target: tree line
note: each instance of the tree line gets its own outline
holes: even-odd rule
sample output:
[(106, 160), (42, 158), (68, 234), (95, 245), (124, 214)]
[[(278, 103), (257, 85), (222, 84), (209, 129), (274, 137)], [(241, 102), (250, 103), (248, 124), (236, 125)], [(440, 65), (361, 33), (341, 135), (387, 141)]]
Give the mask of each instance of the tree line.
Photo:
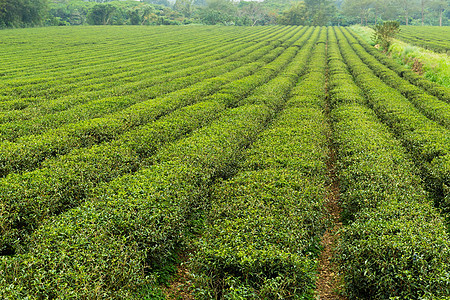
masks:
[(0, 0), (0, 28), (9, 27), (19, 27), (69, 25), (173, 25), (185, 24), (230, 25), (248, 26), (278, 24), (291, 25), (349, 25), (358, 23), (364, 25), (377, 24), (386, 20), (396, 20), (405, 25), (449, 25), (450, 9), (450, 0), (305, 0), (301, 1), (281, 0), (248, 1), (218, 0), (99, 0)]
[(405, 25), (438, 25), (442, 26), (445, 20), (445, 25), (449, 25), (448, 21), (450, 14), (450, 0), (344, 0), (342, 6), (342, 15), (360, 20), (360, 24), (365, 25), (372, 23), (376, 24), (380, 21), (385, 20), (396, 20)]

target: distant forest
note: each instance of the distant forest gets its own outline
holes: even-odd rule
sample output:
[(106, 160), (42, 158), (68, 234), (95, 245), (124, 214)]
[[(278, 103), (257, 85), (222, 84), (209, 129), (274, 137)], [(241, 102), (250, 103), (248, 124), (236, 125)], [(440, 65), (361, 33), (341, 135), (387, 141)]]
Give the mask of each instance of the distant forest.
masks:
[(349, 25), (358, 23), (363, 25), (376, 24), (385, 20), (396, 20), (405, 25), (433, 25), (448, 26), (450, 14), (450, 0), (305, 0), (301, 1), (281, 0), (247, 1), (217, 0), (108, 0), (0, 0), (0, 28), (43, 26), (89, 25), (173, 25), (192, 24), (249, 26), (277, 24), (290, 25)]

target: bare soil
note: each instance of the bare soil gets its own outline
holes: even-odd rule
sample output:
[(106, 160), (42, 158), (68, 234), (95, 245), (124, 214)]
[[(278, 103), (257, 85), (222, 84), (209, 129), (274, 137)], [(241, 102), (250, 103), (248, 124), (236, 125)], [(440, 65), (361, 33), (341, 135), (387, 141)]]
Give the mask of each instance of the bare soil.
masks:
[(338, 268), (333, 259), (333, 252), (337, 242), (338, 236), (337, 232), (342, 227), (342, 223), (339, 220), (341, 211), (338, 204), (339, 190), (336, 180), (333, 180), (332, 185), (328, 188), (327, 209), (333, 223), (331, 227), (326, 231), (322, 238), (321, 242), (323, 249), (319, 259), (318, 276), (316, 291), (316, 299), (321, 300), (340, 300), (347, 299), (340, 294), (342, 282), (338, 272)]
[(163, 290), (166, 297), (166, 299), (175, 300), (195, 300), (191, 293), (190, 289), (191, 285), (190, 280), (190, 276), (188, 270), (183, 264), (179, 266), (177, 274), (174, 277), (169, 284), (169, 286)]

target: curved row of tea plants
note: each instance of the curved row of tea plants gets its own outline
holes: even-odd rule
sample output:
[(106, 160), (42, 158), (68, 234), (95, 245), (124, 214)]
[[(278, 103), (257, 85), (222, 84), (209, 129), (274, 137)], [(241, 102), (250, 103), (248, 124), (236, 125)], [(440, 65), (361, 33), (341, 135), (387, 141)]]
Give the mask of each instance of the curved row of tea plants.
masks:
[[(208, 214), (207, 227), (198, 245), (193, 264), (195, 283), (194, 292), (198, 299), (214, 299), (218, 298), (231, 299), (301, 299), (312, 296), (315, 282), (316, 260), (320, 245), (320, 238), (325, 228), (324, 195), (324, 187), (326, 171), (325, 163), (328, 151), (324, 134), (326, 121), (322, 112), (325, 95), (325, 79), (326, 57), (325, 53), (326, 29), (322, 29), (317, 45), (311, 57), (308, 52), (296, 58), (298, 71), (310, 62), (306, 75), (301, 76), (301, 82), (294, 88), (284, 110), (278, 116), (273, 124), (261, 134), (246, 154), (246, 158), (239, 166), (239, 172), (232, 178), (219, 183), (214, 188), (211, 208)], [(285, 73), (279, 78), (282, 82), (272, 81), (275, 86), (282, 89), (294, 86), (297, 80), (293, 72)]]
[(112, 182), (98, 191), (98, 196), (89, 198), (86, 203), (51, 220), (34, 232), (28, 242), (29, 252), (11, 257), (1, 257), (0, 270), (0, 294), (2, 298), (24, 298), (28, 296), (32, 299), (61, 297), (89, 298), (132, 299), (137, 296), (135, 291), (156, 280), (157, 271), (171, 263), (176, 250), (185, 240), (197, 212), (206, 205), (208, 187), (216, 177), (233, 171), (233, 166), (237, 161), (243, 148), (247, 146), (268, 120), (271, 114), (267, 107), (253, 105), (233, 109), (209, 126), (198, 131), (193, 135), (176, 143), (158, 156), (158, 162), (130, 176), (125, 176)]
[[(214, 77), (196, 83), (187, 88), (178, 90), (163, 97), (140, 102), (128, 108), (101, 118), (92, 119), (64, 126), (50, 131), (42, 135), (33, 135), (22, 138), (15, 143), (4, 141), (0, 152), (2, 172), (3, 176), (12, 171), (33, 170), (46, 158), (65, 154), (73, 148), (88, 147), (94, 144), (114, 139), (123, 132), (147, 123), (179, 107), (191, 104), (216, 91), (228, 83), (234, 81), (240, 77), (244, 77), (257, 71), (260, 66), (252, 62), (262, 56), (262, 62), (268, 63), (279, 55), (285, 49), (281, 47), (274, 47), (270, 45), (250, 53), (244, 52), (246, 55), (242, 57), (240, 61), (233, 62), (214, 69)], [(266, 74), (258, 73), (262, 79), (273, 73), (269, 70)], [(264, 70), (271, 68), (270, 63), (262, 69)], [(230, 72), (223, 74), (224, 68)]]
[[(56, 98), (68, 90), (83, 87), (88, 88), (88, 86), (105, 80), (119, 76), (124, 75), (132, 78), (130, 71), (132, 71), (136, 74), (140, 74), (140, 70), (145, 66), (147, 69), (158, 68), (162, 65), (179, 61), (183, 63), (185, 59), (205, 52), (205, 49), (210, 48), (209, 44), (200, 44), (201, 38), (192, 40), (192, 44), (184, 43), (175, 47), (165, 47), (158, 51), (150, 51), (153, 49), (137, 49), (130, 47), (127, 52), (114, 52), (108, 53), (111, 61), (104, 59), (95, 60), (89, 66), (77, 65), (70, 68), (61, 70), (52, 68), (47, 65), (47, 72), (39, 72), (39, 76), (37, 75), (33, 76), (33, 71), (28, 70), (19, 76), (11, 78), (3, 78), (2, 83), (2, 100), (14, 99), (12, 97), (47, 97)], [(216, 48), (218, 41), (210, 37), (203, 42), (212, 43)], [(85, 53), (81, 52), (77, 54), (81, 57), (87, 57)], [(137, 44), (142, 44), (146, 41), (136, 41)], [(69, 57), (75, 54), (65, 53)], [(176, 61), (172, 60), (176, 54)], [(226, 44), (227, 47), (233, 44)], [(48, 94), (45, 89), (49, 90)], [(46, 64), (45, 60), (42, 64)]]
[[(60, 213), (68, 208), (77, 206), (88, 196), (92, 188), (102, 182), (109, 181), (119, 176), (136, 170), (142, 167), (142, 160), (151, 156), (161, 145), (177, 139), (217, 116), (219, 112), (228, 107), (236, 106), (241, 99), (251, 92), (255, 87), (262, 85), (282, 70), (295, 54), (296, 48), (291, 47), (268, 64), (267, 55), (228, 74), (224, 74), (221, 78), (229, 78), (234, 81), (223, 86), (219, 91), (204, 99), (209, 101), (201, 103), (175, 111), (156, 122), (138, 128), (120, 136), (116, 140), (89, 148), (75, 150), (66, 155), (45, 161), (42, 169), (19, 175), (13, 174), (1, 180), (0, 197), (3, 208), (3, 213), (0, 222), (2, 237), (0, 245), (0, 249), (5, 252), (16, 248), (15, 244), (21, 245), (25, 242), (24, 237), (45, 219), (52, 215)], [(299, 39), (305, 43), (310, 36), (312, 29), (306, 34)], [(281, 52), (272, 50), (268, 55), (272, 58)], [(309, 52), (310, 46), (305, 46), (303, 51)], [(202, 118), (202, 106), (206, 115)], [(22, 161), (30, 156), (23, 156)], [(289, 68), (283, 72), (289, 72)], [(255, 96), (262, 94), (257, 92)]]
[[(400, 77), (404, 78), (414, 85), (419, 86), (425, 90), (432, 95), (437, 97), (441, 100), (450, 103), (450, 89), (444, 86), (438, 84), (429, 80), (423, 76), (417, 74), (410, 69), (396, 62), (392, 59), (382, 53), (365, 41), (359, 36), (356, 34), (351, 35), (357, 40), (358, 44), (362, 46), (366, 51), (377, 59), (392, 70), (396, 72)], [(347, 32), (352, 33), (351, 30)]]
[(352, 48), (366, 65), (368, 65), (379, 78), (388, 85), (399, 91), (429, 118), (434, 120), (444, 126), (450, 129), (450, 103), (445, 102), (429, 94), (422, 89), (397, 75), (397, 73), (391, 70), (371, 55), (360, 45), (358, 41), (345, 30), (343, 32)]
[[(55, 28), (35, 29), (20, 34), (16, 31), (3, 30), (2, 39), (2, 46), (0, 54), (4, 63), (0, 72), (4, 78), (16, 78), (21, 76), (41, 78), (43, 74), (53, 76), (54, 72), (69, 72), (75, 68), (78, 69), (93, 66), (98, 66), (103, 63), (107, 64), (116, 61), (126, 60), (130, 57), (140, 57), (148, 51), (167, 53), (172, 52), (171, 48), (182, 47), (183, 51), (187, 51), (186, 45), (194, 46), (193, 42), (198, 39), (207, 42), (209, 40), (219, 42), (216, 36), (223, 36), (222, 44), (241, 38), (235, 34), (250, 35), (279, 30), (290, 30), (286, 28), (263, 28), (252, 30), (242, 28), (238, 31), (227, 28), (220, 28), (204, 27), (200, 28), (186, 27), (178, 29), (168, 27), (153, 29), (149, 27), (145, 29), (117, 27), (108, 29), (100, 28), (90, 28), (74, 27), (70, 29)], [(176, 57), (177, 53), (173, 52), (172, 57)], [(210, 31), (214, 31), (217, 35), (212, 35)]]
[(447, 25), (443, 27), (429, 26), (402, 26), (400, 31), (397, 35), (399, 39), (408, 43), (428, 49), (437, 52), (441, 52), (450, 54), (450, 30)]
[[(353, 299), (387, 299), (395, 296), (401, 299), (415, 299), (450, 295), (450, 244), (444, 223), (423, 189), (417, 170), (400, 142), (390, 133), (390, 129), (379, 121), (373, 111), (366, 107), (363, 91), (358, 88), (341, 55), (334, 33), (330, 30), (329, 41), (330, 97), (333, 105), (332, 118), (334, 131), (333, 138), (338, 153), (337, 162), (343, 212), (343, 220), (345, 225), (340, 234), (337, 256), (345, 285), (346, 293)], [(350, 46), (342, 35), (338, 34), (344, 56), (349, 58)]]
[[(28, 252), (10, 257), (2, 257), (0, 267), (0, 297), (55, 297), (98, 298), (131, 299), (139, 296), (135, 293), (139, 288), (157, 280), (158, 271), (163, 272), (187, 237), (198, 216), (209, 203), (210, 187), (217, 178), (232, 176), (243, 154), (243, 150), (248, 147), (277, 111), (268, 107), (279, 108), (285, 100), (281, 97), (273, 97), (270, 88), (267, 94), (259, 93), (260, 98), (267, 98), (268, 104), (248, 104), (225, 111), (219, 119), (195, 132), (190, 136), (167, 147), (156, 155), (150, 166), (131, 175), (127, 175), (102, 186), (82, 205), (46, 222), (28, 238)], [(299, 63), (294, 57), (299, 47), (289, 47), (282, 55), (284, 59), (280, 59), (277, 64), (268, 65), (266, 71), (279, 72), (287, 62)], [(293, 68), (288, 66), (285, 72), (292, 72)]]
[[(200, 57), (205, 63), (226, 57), (221, 53), (226, 50), (232, 52), (235, 45), (231, 44), (223, 47), (214, 47), (193, 51), (187, 56), (181, 55), (175, 61), (156, 55), (156, 61), (139, 61), (134, 65), (125, 67), (122, 61), (118, 69), (116, 62), (109, 67), (89, 68), (88, 78), (73, 78), (70, 73), (68, 78), (75, 81), (70, 84), (70, 88), (62, 89), (59, 78), (52, 81), (45, 77), (45, 82), (38, 86), (34, 83), (30, 83), (30, 90), (35, 94), (29, 95), (30, 91), (18, 94), (15, 85), (7, 88), (2, 88), (3, 94), (7, 93), (8, 89), (12, 91), (9, 95), (13, 100), (7, 100), (5, 95), (1, 104), (2, 113), (1, 117), (2, 123), (11, 121), (15, 118), (26, 119), (40, 115), (57, 112), (79, 104), (85, 103), (94, 99), (98, 100), (102, 98), (116, 96), (124, 96), (164, 81), (188, 75), (198, 69), (198, 61)], [(41, 94), (36, 96), (35, 91)], [(80, 74), (79, 69), (76, 74)], [(186, 68), (191, 72), (187, 72)]]
[(341, 45), (341, 52), (348, 66), (358, 85), (364, 92), (371, 107), (382, 121), (386, 123), (393, 131), (397, 137), (414, 157), (416, 163), (422, 171), (422, 176), (427, 186), (434, 194), (438, 206), (448, 210), (449, 208), (448, 202), (450, 181), (450, 167), (448, 163), (450, 155), (450, 131), (444, 127), (426, 117), (398, 91), (385, 84), (382, 80), (378, 78), (368, 66), (364, 64), (348, 43), (342, 32), (337, 32), (338, 41)]
[[(132, 92), (124, 96), (108, 97), (88, 102), (84, 104), (77, 105), (70, 109), (51, 114), (47, 114), (35, 117), (29, 120), (12, 122), (0, 125), (0, 139), (13, 141), (19, 137), (31, 134), (36, 134), (62, 125), (68, 123), (72, 123), (101, 116), (105, 114), (120, 110), (139, 102), (144, 101), (184, 88), (204, 79), (209, 78), (230, 70), (230, 68), (235, 68), (234, 64), (248, 61), (247, 57), (254, 55), (254, 51), (260, 51), (261, 45), (256, 44), (251, 46), (247, 43), (239, 43), (227, 51), (223, 51), (219, 57), (214, 57), (209, 62), (205, 54), (201, 53), (191, 59), (197, 62), (197, 66), (159, 76), (156, 74), (152, 79), (146, 79), (138, 85), (134, 84), (129, 85)], [(200, 61), (204, 61), (203, 69), (199, 69)], [(149, 73), (143, 77), (149, 77)]]
[[(110, 81), (122, 78), (126, 82), (143, 81), (150, 71), (175, 71), (182, 68), (186, 65), (191, 66), (198, 64), (193, 58), (199, 55), (208, 56), (220, 54), (223, 50), (238, 46), (244, 43), (251, 45), (255, 44), (254, 40), (262, 37), (273, 36), (287, 29), (278, 28), (269, 32), (256, 32), (244, 38), (229, 39), (235, 35), (219, 37), (192, 36), (192, 40), (183, 42), (177, 47), (164, 47), (157, 51), (150, 51), (153, 49), (147, 45), (148, 41), (135, 41), (139, 44), (144, 44), (148, 49), (135, 49), (136, 45), (128, 45), (129, 53), (119, 53), (113, 52), (109, 55), (115, 59), (111, 62), (93, 60), (96, 65), (79, 66), (62, 71), (53, 70), (48, 75), (40, 73), (37, 79), (28, 75), (8, 80), (3, 80), (2, 95), (2, 100), (6, 100), (9, 93), (13, 98), (22, 97), (30, 97), (30, 101), (40, 101), (42, 97), (48, 97), (52, 99), (72, 89), (76, 89), (80, 93), (82, 89), (91, 90), (106, 89), (109, 85), (115, 83)], [(96, 81), (104, 84), (96, 87)], [(85, 52), (77, 54), (86, 57)], [(158, 72), (152, 76), (159, 76)]]
[[(14, 141), (23, 136), (44, 132), (50, 129), (59, 127), (66, 124), (75, 123), (87, 119), (97, 118), (109, 113), (122, 110), (137, 103), (155, 98), (188, 87), (195, 83), (228, 71), (236, 65), (236, 60), (228, 60), (225, 55), (222, 59), (216, 59), (209, 62), (206, 60), (204, 65), (206, 69), (201, 69), (196, 66), (184, 69), (180, 72), (175, 72), (145, 80), (145, 81), (138, 84), (127, 84), (126, 88), (131, 90), (130, 92), (111, 97), (104, 97), (92, 100), (85, 103), (79, 103), (79, 97), (69, 97), (78, 102), (75, 106), (59, 111), (47, 114), (30, 116), (27, 120), (19, 119), (5, 123), (0, 125), (0, 137), (4, 140)], [(242, 47), (240, 53), (244, 57), (256, 49)], [(202, 54), (196, 58), (197, 63), (204, 58)], [(56, 104), (60, 107), (65, 104), (65, 102)], [(16, 115), (22, 115), (22, 111), (18, 111)], [(226, 56), (231, 53), (225, 51)], [(148, 74), (142, 76), (148, 78)], [(36, 107), (40, 110), (40, 104)], [(76, 95), (75, 91), (72, 92)]]

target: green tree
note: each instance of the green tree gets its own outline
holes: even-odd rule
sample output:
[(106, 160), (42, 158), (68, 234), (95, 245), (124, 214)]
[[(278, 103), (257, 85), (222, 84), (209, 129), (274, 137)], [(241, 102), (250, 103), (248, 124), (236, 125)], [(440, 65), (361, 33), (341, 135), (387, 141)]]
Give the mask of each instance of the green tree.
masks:
[(186, 17), (191, 17), (193, 10), (193, 0), (176, 0), (173, 9), (181, 13)]
[(348, 16), (349, 16), (360, 19), (360, 23), (362, 26), (365, 20), (365, 25), (367, 26), (369, 14), (372, 9), (373, 9), (375, 5), (375, 1), (371, 0), (346, 0), (343, 4), (343, 12)]
[(433, 0), (431, 1), (430, 2), (430, 8), (437, 16), (438, 14), (439, 22), (439, 26), (442, 26), (443, 15), (445, 11), (449, 9), (449, 1), (447, 0)]
[(388, 21), (381, 24), (377, 24), (374, 29), (373, 41), (378, 44), (380, 44), (385, 51), (388, 51), (390, 45), (392, 40), (396, 34), (400, 31), (400, 26), (399, 22), (395, 21)]
[(334, 16), (336, 12), (336, 8), (331, 0), (304, 0), (304, 1), (295, 3), (295, 4), (281, 14), (278, 20), (279, 24), (290, 25), (307, 25), (320, 26), (327, 25)]
[(252, 1), (241, 1), (239, 4), (238, 9), (239, 9), (238, 13), (239, 17), (248, 19), (250, 22), (252, 27), (253, 26), (257, 24), (263, 25), (265, 24), (265, 20), (268, 18), (268, 14), (264, 8), (262, 4), (263, 3)]
[(409, 25), (409, 19), (413, 11), (417, 11), (418, 4), (419, 6), (418, 0), (400, 0), (399, 3), (400, 8), (405, 19), (405, 25)]
[(307, 22), (307, 11), (304, 2), (299, 2), (291, 6), (291, 8), (281, 14), (278, 19), (278, 23), (282, 25), (305, 25)]
[(309, 25), (320, 26), (327, 25), (330, 19), (332, 18), (336, 11), (336, 8), (334, 4), (331, 0), (304, 0), (305, 6), (306, 8)]
[(110, 4), (98, 4), (93, 7), (92, 7), (87, 16), (87, 20), (88, 24), (93, 25), (107, 25), (111, 24), (113, 16), (117, 9), (114, 5)]
[(232, 24), (236, 24), (239, 19), (237, 15), (238, 13), (237, 8), (232, 1), (228, 0), (206, 0), (207, 6), (208, 7), (199, 9), (197, 15), (201, 22), (208, 25), (224, 24), (228, 25)]
[(0, 0), (0, 27), (23, 27), (40, 25), (44, 19), (47, 14), (48, 9), (46, 0)]
[(235, 15), (237, 13), (237, 9), (233, 2), (234, 1), (226, 0), (207, 0), (207, 7), (210, 9), (222, 12), (223, 13), (231, 15)]

